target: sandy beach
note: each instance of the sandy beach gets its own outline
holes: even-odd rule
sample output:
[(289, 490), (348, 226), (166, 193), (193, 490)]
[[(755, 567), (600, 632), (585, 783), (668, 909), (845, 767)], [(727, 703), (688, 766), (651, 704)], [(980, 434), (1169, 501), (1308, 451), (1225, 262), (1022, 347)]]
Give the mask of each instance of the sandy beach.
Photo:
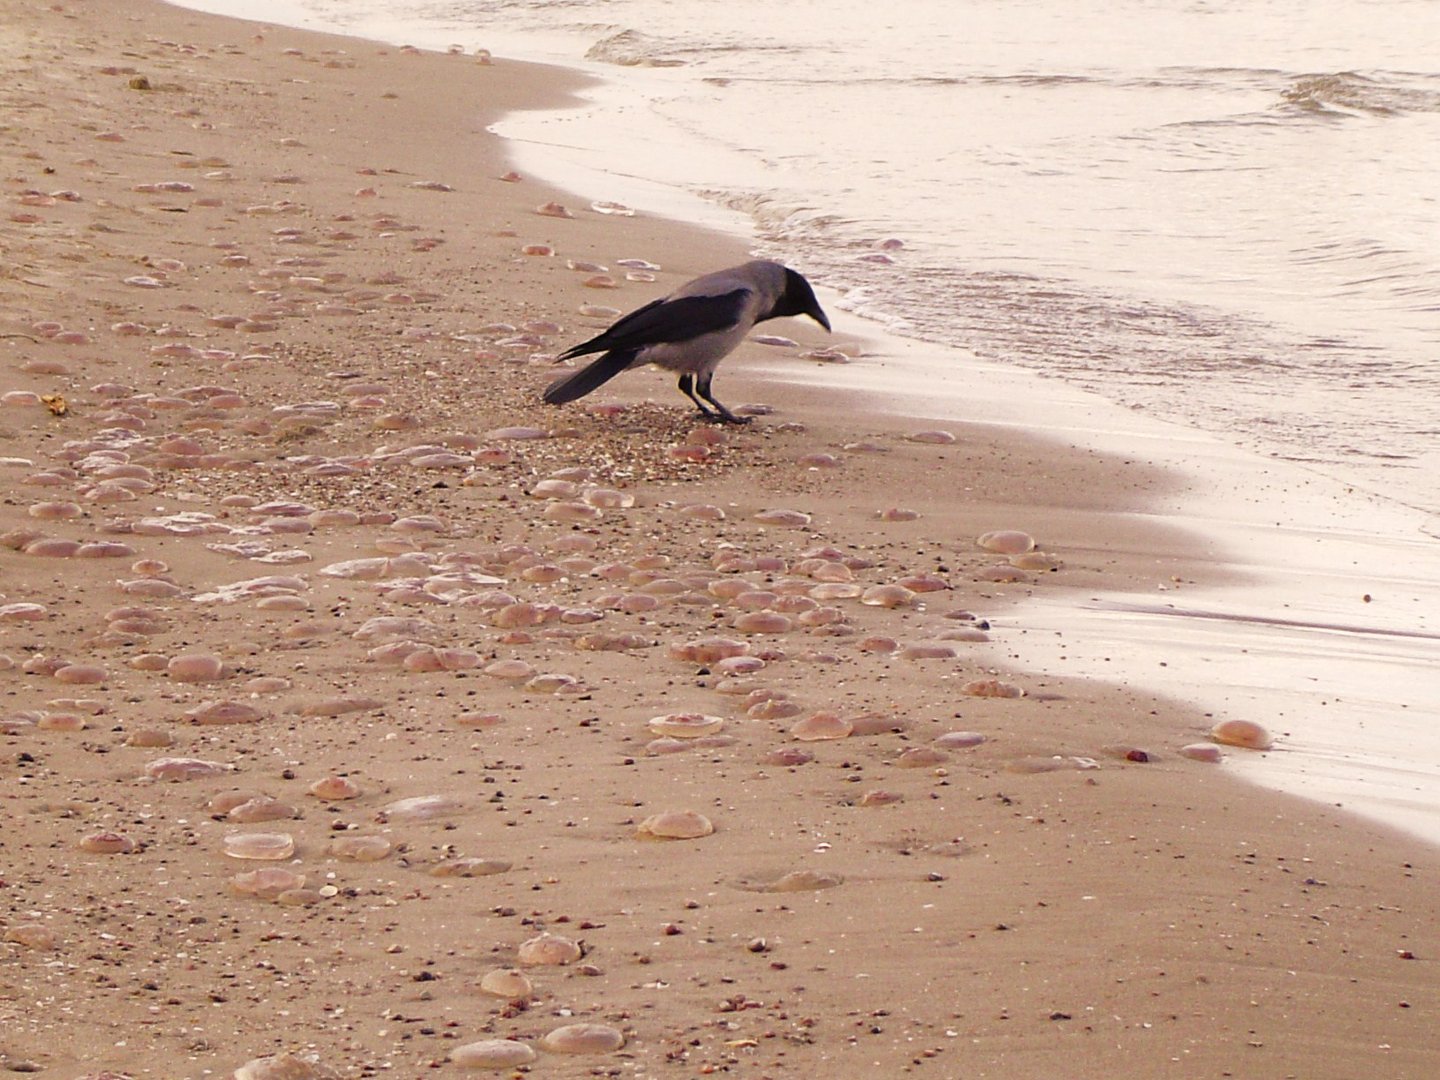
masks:
[[(743, 241), (566, 195), (517, 174), (487, 126), (508, 110), (558, 105), (578, 84), (568, 72), (472, 55), (440, 55), (193, 14), (146, 0), (55, 7), (4, 1), (0, 309), (0, 742), (0, 1067), (67, 1080), (484, 1075), (686, 1077), (1432, 1077), (1438, 1066), (1440, 855), (1421, 841), (1251, 784), (1181, 748), (1208, 743), (1213, 718), (1134, 688), (1025, 673), (1026, 638), (994, 627), (1028, 595), (1150, 582), (1236, 584), (1193, 535), (1142, 512), (1175, 483), (1147, 464), (981, 423), (942, 429), (824, 388), (831, 346), (862, 361), (867, 345), (843, 319), (832, 338), (807, 321), (766, 325), (793, 345), (748, 343), (719, 371), (716, 394), (756, 415), (744, 429), (702, 424), (663, 372), (630, 372), (584, 402), (556, 409), (539, 402), (562, 349), (692, 276), (746, 258)], [(987, 640), (1014, 655), (1013, 670), (976, 659)], [(814, 384), (766, 377), (773, 363), (813, 372)]]

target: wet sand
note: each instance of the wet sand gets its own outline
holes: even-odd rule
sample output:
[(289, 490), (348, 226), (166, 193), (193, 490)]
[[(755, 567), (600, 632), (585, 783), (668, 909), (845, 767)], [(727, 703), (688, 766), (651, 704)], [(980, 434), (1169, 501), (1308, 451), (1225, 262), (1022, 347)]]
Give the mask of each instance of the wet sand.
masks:
[[(8, 5), (2, 42), (6, 101), (0, 404), (4, 835), (0, 837), (0, 1064), (57, 1077), (222, 1077), (265, 1055), (297, 1055), (246, 1077), (460, 1074), (467, 1045), (505, 1038), (535, 1049), (533, 1076), (962, 1076), (1428, 1076), (1434, 1071), (1440, 856), (1417, 841), (1254, 786), (1177, 751), (1205, 739), (1211, 719), (1161, 698), (1091, 680), (1025, 675), (1026, 631), (986, 627), (1043, 591), (1222, 580), (1203, 545), (1142, 513), (1174, 481), (1135, 463), (975, 422), (920, 440), (934, 426), (764, 376), (777, 346), (747, 345), (715, 380), (723, 401), (769, 406), (743, 431), (698, 425), (666, 375), (632, 372), (580, 407), (539, 405), (555, 353), (608, 320), (581, 307), (632, 308), (687, 277), (744, 257), (740, 242), (669, 222), (603, 213), (508, 171), (503, 145), (483, 130), (503, 110), (562, 100), (567, 73), (247, 25), (127, 0), (101, 11)], [(975, 540), (997, 528), (1029, 532), (1059, 567), (1019, 570)], [(575, 1056), (542, 1048), (546, 1034), (575, 1023), (601, 1024), (625, 1044)], [(799, 343), (862, 351), (842, 322), (833, 342), (806, 324), (770, 324)], [(654, 816), (673, 810), (704, 836), (656, 840)], [(519, 964), (531, 986), (488, 995), (484, 976)], [(576, 944), (545, 964), (526, 943), (545, 933)], [(976, 659), (996, 644), (1015, 655), (1015, 672)], [(654, 280), (628, 280), (620, 259), (650, 260)]]

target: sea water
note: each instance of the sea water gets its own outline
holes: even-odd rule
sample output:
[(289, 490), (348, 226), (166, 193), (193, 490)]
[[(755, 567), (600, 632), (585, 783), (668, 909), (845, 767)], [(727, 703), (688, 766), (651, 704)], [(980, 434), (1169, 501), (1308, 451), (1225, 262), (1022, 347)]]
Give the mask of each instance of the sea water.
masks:
[(804, 270), (854, 310), (920, 342), (889, 362), (826, 370), (826, 377), (902, 398), (921, 412), (1028, 426), (1191, 470), (1184, 496), (1162, 512), (1225, 540), (1226, 558), (1266, 584), (1177, 598), (1160, 593), (1032, 604), (1019, 616), (1028, 664), (1131, 681), (1281, 728), (1294, 752), (1255, 768), (1253, 775), (1440, 839), (1440, 492), (1440, 10), (1429, 0), (1113, 0), (1104, 4), (1030, 0), (725, 0), (187, 0), (190, 7), (438, 49), (457, 46), (584, 69), (600, 77), (579, 109), (509, 116), (500, 126), (523, 167), (594, 198), (753, 229), (760, 249)]

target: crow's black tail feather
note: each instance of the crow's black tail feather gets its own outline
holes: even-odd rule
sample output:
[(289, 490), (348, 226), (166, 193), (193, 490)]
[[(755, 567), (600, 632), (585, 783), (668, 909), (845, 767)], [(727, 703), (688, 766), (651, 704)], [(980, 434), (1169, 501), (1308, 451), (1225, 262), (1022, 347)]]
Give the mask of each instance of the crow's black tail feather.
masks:
[(608, 352), (579, 370), (564, 376), (550, 384), (543, 393), (543, 400), (550, 404), (564, 404), (578, 399), (588, 394), (630, 366), (636, 355), (634, 349)]

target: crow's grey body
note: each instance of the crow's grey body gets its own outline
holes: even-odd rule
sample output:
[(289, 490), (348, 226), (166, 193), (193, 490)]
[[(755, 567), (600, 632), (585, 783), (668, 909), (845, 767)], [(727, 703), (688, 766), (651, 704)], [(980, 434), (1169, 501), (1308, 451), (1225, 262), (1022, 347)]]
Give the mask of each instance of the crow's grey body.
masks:
[(625, 315), (604, 332), (562, 353), (561, 360), (597, 353), (604, 354), (584, 368), (556, 380), (544, 392), (544, 401), (557, 405), (581, 398), (627, 368), (650, 363), (679, 373), (679, 386), (707, 418), (733, 423), (745, 422), (710, 395), (711, 380), (717, 364), (735, 349), (757, 323), (780, 316), (809, 315), (829, 331), (829, 322), (806, 278), (774, 261), (755, 261), (695, 278), (670, 294)]

